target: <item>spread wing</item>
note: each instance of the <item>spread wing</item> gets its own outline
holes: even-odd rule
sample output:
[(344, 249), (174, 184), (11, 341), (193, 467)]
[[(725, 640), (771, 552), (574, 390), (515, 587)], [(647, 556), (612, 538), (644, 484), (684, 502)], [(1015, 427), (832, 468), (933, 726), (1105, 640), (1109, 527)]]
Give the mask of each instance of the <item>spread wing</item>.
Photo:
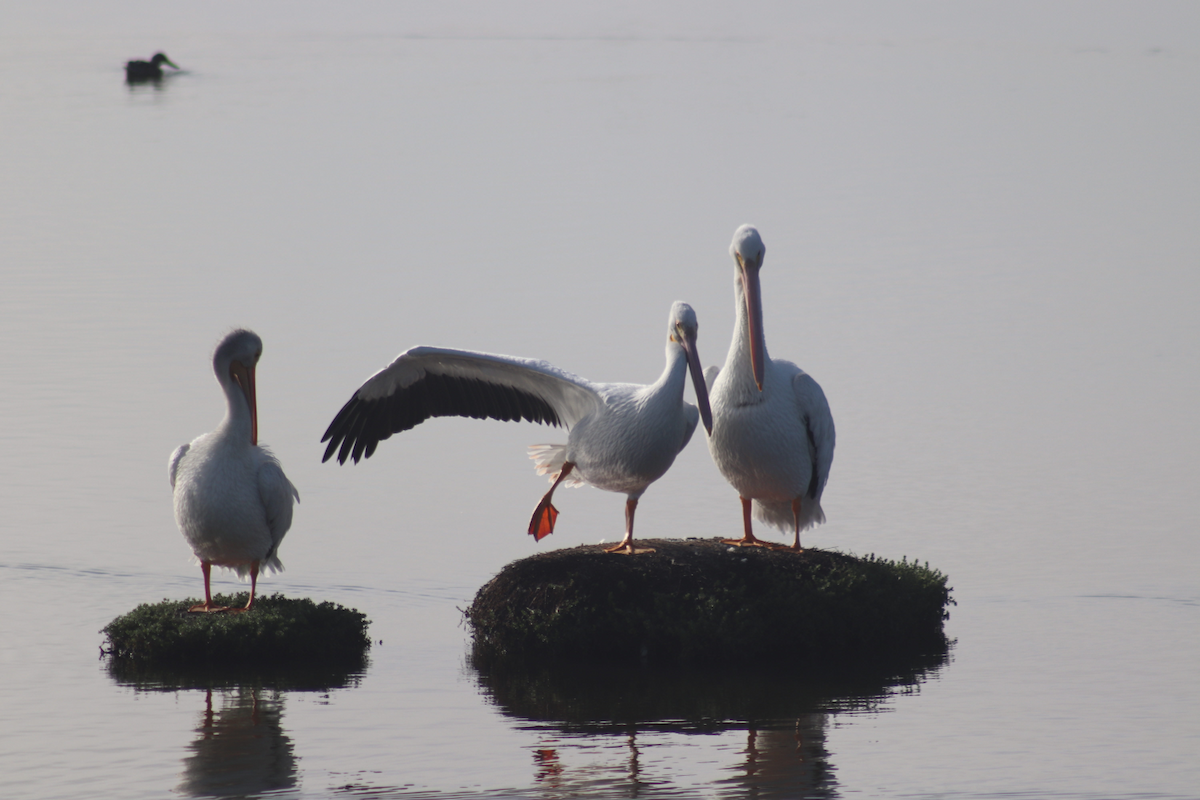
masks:
[(391, 364), (368, 379), (336, 415), (321, 440), (329, 442), (322, 460), (326, 461), (336, 453), (338, 463), (372, 456), (379, 442), (433, 417), (454, 416), (515, 421), (525, 420), (569, 427), (598, 408), (602, 400), (595, 387), (587, 381), (542, 361), (469, 351), (430, 347), (417, 347), (401, 353)]

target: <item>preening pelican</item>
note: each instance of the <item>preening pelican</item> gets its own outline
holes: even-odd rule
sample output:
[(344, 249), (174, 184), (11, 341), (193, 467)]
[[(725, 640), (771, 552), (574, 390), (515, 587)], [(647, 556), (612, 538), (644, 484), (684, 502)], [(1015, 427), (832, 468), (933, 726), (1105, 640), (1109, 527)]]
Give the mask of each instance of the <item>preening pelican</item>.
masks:
[(740, 495), (743, 510), (744, 536), (739, 540), (728, 540), (729, 544), (772, 546), (757, 539), (752, 532), (751, 514), (765, 522), (785, 530), (791, 528), (795, 537), (790, 549), (800, 551), (800, 531), (826, 520), (820, 502), (832, 462), (835, 440), (834, 424), (826, 398), (818, 383), (792, 362), (771, 359), (767, 353), (763, 331), (759, 275), (766, 249), (756, 228), (744, 224), (735, 233), (730, 250), (737, 266), (735, 273), (736, 322), (731, 346), (723, 369), (711, 367), (705, 372), (711, 394), (714, 425), (709, 441), (710, 453), (719, 470)]
[[(541, 361), (485, 353), (420, 346), (406, 351), (364, 383), (335, 417), (321, 440), (329, 442), (322, 461), (336, 455), (339, 463), (372, 456), (379, 442), (436, 416), (456, 416), (514, 421), (526, 420), (569, 427), (567, 444), (530, 446), (538, 474), (549, 474), (552, 485), (533, 513), (528, 532), (539, 540), (553, 531), (558, 512), (550, 500), (557, 486), (586, 484), (627, 495), (625, 536), (621, 543), (607, 551), (633, 554), (654, 551), (633, 545), (634, 515), (638, 500), (650, 484), (663, 475), (690, 439), (699, 418), (711, 432), (712, 418), (696, 347), (697, 319), (688, 304), (676, 301), (670, 313), (665, 371), (653, 385), (593, 383)], [(682, 400), (687, 371), (691, 372), (699, 408)]]
[[(261, 339), (249, 330), (236, 330), (226, 336), (217, 347), (212, 359), (214, 372), (227, 400), (227, 413), (217, 429), (175, 449), (169, 460), (169, 478), (174, 491), (174, 510), (177, 523), (201, 564), (205, 587), (205, 603), (194, 606), (189, 611), (249, 611), (254, 601), (258, 572), (282, 571), (277, 550), (292, 521), (293, 499), (300, 500), (296, 489), (286, 477), (277, 459), (263, 446), (258, 446), (255, 371), (262, 349)], [(249, 575), (251, 583), (250, 599), (243, 609), (232, 609), (213, 605), (210, 590), (210, 574), (212, 565), (236, 570), (240, 578)]]
[(164, 53), (160, 52), (154, 55), (150, 61), (132, 60), (126, 63), (125, 69), (127, 82), (131, 83), (160, 80), (164, 75), (161, 64), (166, 64), (178, 70), (178, 66), (171, 61)]

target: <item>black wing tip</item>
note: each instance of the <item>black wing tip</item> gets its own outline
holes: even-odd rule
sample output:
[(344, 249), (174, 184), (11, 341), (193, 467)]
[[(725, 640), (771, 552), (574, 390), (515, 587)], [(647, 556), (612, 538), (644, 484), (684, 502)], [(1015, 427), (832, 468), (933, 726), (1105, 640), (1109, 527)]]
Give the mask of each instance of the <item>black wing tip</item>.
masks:
[(320, 441), (328, 443), (322, 458), (322, 464), (334, 457), (342, 465), (349, 459), (356, 463), (373, 455), (379, 443), (397, 433), (411, 429), (432, 417), (453, 416), (504, 421), (527, 421), (561, 427), (566, 425), (550, 404), (540, 397), (516, 388), (491, 384), (477, 378), (456, 378), (430, 373), (420, 382), (382, 398), (364, 400), (356, 394), (341, 408)]

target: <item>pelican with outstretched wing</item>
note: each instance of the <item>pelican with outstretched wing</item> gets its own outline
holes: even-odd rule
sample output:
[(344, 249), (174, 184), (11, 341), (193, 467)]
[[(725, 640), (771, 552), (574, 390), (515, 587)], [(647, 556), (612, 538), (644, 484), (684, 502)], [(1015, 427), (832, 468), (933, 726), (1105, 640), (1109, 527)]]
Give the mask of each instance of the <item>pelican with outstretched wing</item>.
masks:
[[(666, 350), (667, 366), (657, 381), (649, 385), (593, 383), (539, 360), (433, 347), (416, 347), (401, 354), (388, 366), (366, 381), (338, 413), (321, 439), (329, 442), (322, 460), (336, 456), (339, 463), (372, 456), (379, 442), (435, 416), (454, 416), (516, 421), (525, 420), (569, 428), (566, 444), (536, 445), (529, 449), (539, 474), (550, 474), (552, 485), (533, 513), (528, 532), (538, 540), (553, 531), (558, 512), (550, 501), (557, 486), (586, 484), (627, 495), (625, 535), (621, 543), (607, 551), (632, 554), (654, 551), (634, 546), (634, 515), (638, 501), (649, 485), (662, 476), (689, 441), (699, 419), (711, 431), (711, 412), (696, 347), (697, 321), (691, 306), (677, 301), (671, 309)], [(682, 400), (689, 369), (696, 392), (698, 407)]]

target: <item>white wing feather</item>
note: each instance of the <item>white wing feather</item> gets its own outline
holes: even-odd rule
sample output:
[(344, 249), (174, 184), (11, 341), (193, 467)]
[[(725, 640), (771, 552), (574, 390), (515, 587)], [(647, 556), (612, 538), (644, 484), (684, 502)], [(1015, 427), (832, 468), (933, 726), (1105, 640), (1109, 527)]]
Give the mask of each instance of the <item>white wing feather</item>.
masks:
[(299, 502), (299, 493), (284, 473), (279, 461), (265, 448), (260, 447), (263, 457), (258, 469), (258, 488), (268, 527), (273, 544), (262, 564), (264, 570), (270, 572), (282, 571), (283, 567), (277, 556), (278, 547), (291, 525), (293, 513), (293, 500)]
[(802, 412), (803, 420), (807, 425), (815, 451), (813, 455), (818, 475), (818, 497), (823, 489), (830, 473), (835, 445), (835, 428), (829, 405), (824, 393), (819, 384), (805, 372), (800, 370), (793, 376), (792, 383), (798, 407)]
[(391, 395), (399, 388), (411, 386), (427, 374), (476, 379), (521, 390), (537, 396), (550, 405), (568, 427), (594, 411), (602, 401), (595, 387), (587, 380), (558, 368), (544, 361), (480, 352), (422, 346), (413, 348), (401, 354), (388, 366), (367, 380), (355, 394), (365, 400), (381, 399)]
[(178, 468), (180, 463), (190, 448), (190, 444), (183, 444), (176, 449), (171, 455), (169, 459), (168, 472), (170, 484), (173, 490), (175, 486)]

